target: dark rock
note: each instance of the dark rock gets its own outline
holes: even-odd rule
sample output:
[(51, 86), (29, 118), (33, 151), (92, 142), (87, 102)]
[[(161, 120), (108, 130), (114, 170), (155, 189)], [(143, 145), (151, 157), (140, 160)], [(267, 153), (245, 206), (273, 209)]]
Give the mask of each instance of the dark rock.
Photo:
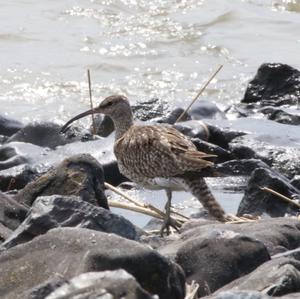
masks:
[(123, 182), (125, 182), (129, 180), (129, 179), (122, 175), (119, 170), (118, 165), (116, 160), (106, 163), (102, 164), (104, 172), (104, 174), (105, 182), (106, 182), (115, 186), (119, 185)]
[(60, 133), (61, 126), (57, 124), (44, 122), (46, 123), (30, 123), (10, 137), (7, 141), (8, 143), (17, 141), (29, 143), (43, 147), (48, 147), (53, 149), (59, 145), (63, 145), (72, 142), (65, 135)]
[(192, 119), (196, 120), (207, 119), (226, 119), (226, 117), (225, 113), (218, 108), (216, 104), (209, 101), (203, 100), (199, 101), (196, 101), (193, 105), (189, 111), (189, 115), (191, 115)]
[(218, 293), (222, 291), (234, 289), (235, 290), (251, 290), (262, 291), (266, 294), (272, 296), (282, 296), (294, 292), (300, 292), (300, 262), (292, 259), (281, 258), (268, 261), (259, 267), (251, 273), (232, 282), (216, 292)]
[(175, 128), (183, 134), (191, 138), (198, 138), (204, 140), (208, 140), (209, 136), (209, 131), (207, 126), (202, 121), (198, 121), (193, 120), (189, 121), (188, 121), (180, 123), (176, 123), (174, 126)]
[(15, 133), (24, 127), (24, 125), (20, 122), (16, 120), (3, 115), (0, 115), (0, 135), (9, 136), (13, 135)]
[(102, 207), (108, 209), (107, 200), (104, 191), (104, 176), (102, 167), (92, 155), (81, 154), (66, 159), (54, 169), (45, 174), (34, 181), (25, 186), (16, 196), (17, 201), (25, 204), (29, 206), (32, 204), (37, 197), (56, 194), (65, 195), (77, 195), (83, 200)]
[[(213, 120), (206, 120), (211, 124), (219, 126), (223, 132), (227, 130), (234, 131), (239, 130), (245, 134), (243, 136), (235, 137), (230, 143), (230, 149), (233, 149), (234, 154), (240, 158), (250, 158), (251, 157), (261, 159), (273, 168), (283, 174), (291, 178), (292, 177), (300, 172), (300, 139), (299, 128), (296, 126), (280, 124), (269, 120), (259, 119), (244, 118), (230, 121), (223, 120), (222, 122)], [(246, 148), (249, 149), (244, 157), (241, 154)], [(233, 148), (240, 148), (239, 153)]]
[(38, 285), (33, 287), (32, 289), (28, 290), (21, 294), (18, 298), (29, 299), (44, 299), (55, 290), (68, 281), (59, 275), (54, 275), (56, 276), (50, 278), (44, 282)]
[(22, 154), (22, 152), (17, 151), (15, 147), (14, 146), (10, 144), (11, 145), (4, 145), (0, 147), (0, 170), (6, 169), (19, 165), (27, 163), (29, 160), (26, 156)]
[(153, 98), (148, 100), (142, 101), (138, 101), (135, 105), (131, 105), (134, 116), (134, 118), (138, 119), (142, 121), (147, 121), (156, 118), (161, 117), (165, 114), (168, 109), (167, 103), (160, 99), (156, 98)]
[(178, 250), (175, 260), (183, 269), (187, 277), (187, 282), (190, 283), (194, 280), (200, 285), (198, 293), (201, 296), (207, 295), (239, 277), (249, 273), (263, 263), (270, 259), (268, 252), (264, 244), (254, 239), (228, 231), (219, 233), (213, 232), (205, 238), (201, 237), (186, 241)]
[(27, 216), (23, 223), (18, 227), (10, 237), (3, 245), (4, 248), (9, 248), (28, 241), (39, 235), (44, 234), (50, 229), (58, 227), (74, 227), (87, 228), (108, 233), (114, 233), (128, 239), (136, 240), (138, 238), (136, 229), (133, 224), (121, 216), (114, 214), (107, 210), (100, 207), (97, 207), (87, 202), (82, 201), (77, 196), (64, 197), (57, 195), (41, 197), (36, 199)]
[(291, 185), (292, 185), (299, 190), (300, 190), (300, 175), (297, 175), (290, 181)]
[(287, 104), (291, 105), (295, 105), (299, 101), (300, 91), (300, 72), (286, 64), (274, 63), (270, 63), (261, 65), (256, 74), (253, 80), (249, 83), (242, 102), (245, 103), (258, 103), (262, 106), (278, 106)]
[(14, 200), (12, 197), (8, 196), (3, 193), (0, 192), (0, 223), (1, 223), (8, 228), (12, 230), (15, 230), (21, 223), (25, 218), (28, 211), (28, 209), (23, 205)]
[[(268, 119), (284, 124), (296, 125), (300, 125), (300, 110), (283, 109), (271, 107), (267, 107), (260, 109), (260, 113), (261, 112), (266, 115)], [(299, 100), (300, 102), (300, 98), (299, 96)]]
[(210, 154), (216, 155), (216, 158), (213, 158), (215, 163), (221, 163), (229, 160), (233, 158), (230, 152), (223, 148), (217, 145), (202, 140), (198, 138), (193, 138), (192, 141), (196, 146), (197, 148), (197, 150)]
[(247, 185), (244, 196), (239, 206), (237, 215), (249, 214), (254, 215), (259, 215), (266, 213), (272, 217), (279, 217), (287, 214), (294, 215), (299, 215), (299, 208), (281, 199), (269, 192), (264, 191), (260, 188), (266, 187), (276, 191), (290, 198), (296, 195), (300, 197), (300, 191), (290, 184), (288, 179), (275, 172), (265, 168), (257, 168), (252, 174)]
[(202, 238), (204, 240), (212, 231), (222, 234), (222, 232), (228, 231), (243, 235), (261, 242), (265, 245), (268, 251), (271, 256), (280, 252), (291, 250), (300, 247), (300, 223), (298, 219), (292, 218), (267, 218), (269, 219), (256, 220), (258, 221), (238, 224), (232, 224), (228, 223), (224, 224), (206, 220), (191, 220), (183, 225), (181, 229), (181, 233), (178, 240), (170, 243), (158, 249), (161, 254), (171, 257), (175, 257), (179, 248), (184, 245), (186, 241), (198, 239)]
[[(214, 294), (208, 297), (205, 298), (209, 299), (269, 299), (273, 298), (269, 296), (256, 291), (244, 291), (228, 290), (230, 291), (225, 291), (218, 293), (214, 295)], [(283, 299), (285, 299), (285, 297), (280, 298)]]
[(239, 160), (231, 160), (223, 163), (217, 164), (214, 167), (217, 172), (221, 175), (226, 176), (249, 176), (255, 169), (262, 168), (270, 169), (270, 167), (266, 164), (260, 160), (254, 159), (243, 159)]
[(81, 299), (98, 298), (111, 298), (122, 299), (120, 298), (129, 299), (149, 299), (154, 298), (149, 293), (142, 289), (133, 276), (128, 273), (124, 270), (120, 269), (121, 270), (98, 272), (93, 272), (85, 273), (73, 278), (51, 293), (47, 299), (53, 299), (68, 298), (72, 298), (80, 296)]
[(18, 166), (12, 167), (8, 169), (0, 171), (0, 190), (4, 191), (8, 191), (18, 189), (18, 190), (24, 188), (28, 183), (36, 178), (37, 174), (36, 170), (27, 165), (20, 165)]
[(135, 277), (141, 287), (150, 293), (157, 294), (162, 299), (183, 299), (185, 294), (185, 284), (184, 275), (180, 267), (162, 256), (155, 251), (134, 241), (128, 240), (112, 234), (103, 233), (81, 228), (57, 228), (49, 231), (45, 234), (37, 237), (31, 241), (9, 249), (1, 253), (0, 258), (0, 266), (2, 270), (0, 273), (0, 286), (1, 294), (7, 298), (16, 298), (16, 295), (21, 293), (28, 289), (44, 282), (50, 278), (53, 274), (62, 275), (64, 279), (69, 279), (82, 273), (99, 271), (123, 269)]
[[(175, 123), (180, 116), (181, 116), (184, 111), (184, 109), (180, 108), (175, 108), (175, 109), (168, 113), (164, 116), (161, 117), (157, 119), (154, 119), (152, 120), (156, 122), (159, 123), (176, 124)], [(192, 119), (188, 113), (185, 113), (182, 117), (180, 121), (187, 121)]]

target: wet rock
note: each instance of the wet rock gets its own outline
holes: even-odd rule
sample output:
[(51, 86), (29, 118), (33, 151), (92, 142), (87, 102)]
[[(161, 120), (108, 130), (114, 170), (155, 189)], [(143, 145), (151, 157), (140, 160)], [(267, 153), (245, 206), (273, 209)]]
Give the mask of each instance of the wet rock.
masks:
[[(167, 112), (166, 115), (152, 120), (156, 122), (159, 123), (175, 124), (175, 123), (185, 110), (181, 108), (176, 108), (170, 112)], [(185, 113), (182, 117), (180, 121), (181, 122), (191, 120), (191, 115), (190, 117), (189, 113)]]
[(205, 237), (201, 237), (186, 241), (179, 249), (174, 260), (183, 268), (187, 277), (187, 282), (191, 283), (194, 279), (200, 285), (198, 293), (201, 297), (207, 295), (237, 278), (251, 272), (260, 265), (270, 259), (268, 252), (264, 244), (254, 239), (228, 231), (220, 233), (213, 232)]
[(46, 123), (30, 123), (10, 137), (7, 141), (8, 143), (17, 141), (29, 143), (43, 147), (48, 147), (53, 149), (59, 145), (63, 145), (72, 142), (66, 135), (60, 133), (61, 126), (57, 124), (44, 122)]
[[(235, 137), (230, 143), (230, 149), (241, 148), (240, 153), (247, 148), (249, 149), (248, 154), (254, 153), (253, 159), (256, 157), (261, 159), (273, 168), (286, 176), (292, 177), (300, 172), (300, 141), (299, 128), (296, 126), (280, 124), (269, 120), (244, 118), (235, 120), (229, 122), (225, 120), (221, 122), (213, 120), (207, 120), (210, 124), (217, 125), (221, 128), (222, 131), (229, 130), (234, 131), (239, 130), (245, 134), (243, 136)], [(238, 152), (234, 150), (234, 154), (238, 155)], [(239, 158), (244, 158), (240, 154)]]
[(251, 290), (262, 291), (266, 294), (272, 296), (282, 296), (291, 293), (300, 291), (300, 262), (292, 259), (283, 258), (279, 259), (274, 259), (267, 262), (262, 265), (255, 270), (251, 273), (232, 282), (224, 287), (218, 291), (218, 293), (225, 290)]
[(299, 190), (300, 190), (300, 175), (296, 175), (290, 182), (293, 186)]
[(14, 145), (4, 145), (0, 147), (0, 170), (6, 169), (19, 165), (23, 164), (28, 163), (29, 159), (29, 158), (24, 155), (15, 148)]
[(79, 197), (73, 196), (66, 196), (55, 195), (51, 196), (46, 196), (37, 198), (28, 213), (26, 218), (3, 245), (4, 248), (9, 248), (22, 243), (27, 242), (39, 235), (44, 234), (50, 229), (58, 227), (74, 227), (87, 228), (108, 233), (113, 233), (125, 238), (136, 240), (138, 237), (137, 231), (134, 225), (123, 217), (112, 213), (105, 209), (93, 205), (87, 202), (82, 201)]
[(189, 111), (189, 115), (191, 115), (192, 119), (196, 120), (207, 119), (226, 119), (226, 114), (218, 108), (216, 104), (209, 101), (203, 100), (199, 101), (196, 101), (193, 105)]
[(202, 121), (198, 121), (193, 120), (189, 121), (188, 121), (180, 123), (176, 123), (174, 126), (175, 128), (183, 134), (191, 138), (198, 138), (204, 140), (208, 140), (209, 136), (209, 131), (207, 126)]
[(246, 92), (242, 101), (244, 103), (258, 103), (262, 106), (279, 106), (288, 104), (290, 105), (294, 105), (298, 103), (300, 94), (300, 72), (290, 66), (285, 64), (275, 63), (269, 63), (261, 65), (256, 74), (253, 80), (249, 82)]
[(270, 167), (265, 163), (260, 160), (256, 159), (244, 159), (238, 160), (234, 159), (223, 163), (215, 164), (214, 168), (220, 175), (227, 176), (250, 176), (251, 174), (255, 169), (262, 168), (270, 169)]
[(171, 262), (153, 250), (134, 241), (128, 240), (112, 234), (103, 233), (81, 228), (57, 228), (49, 231), (45, 234), (37, 237), (31, 241), (9, 249), (3, 252), (0, 256), (0, 266), (2, 270), (0, 273), (0, 288), (3, 294), (8, 298), (16, 298), (16, 294), (20, 294), (26, 290), (44, 282), (50, 278), (54, 272), (66, 279), (70, 279), (75, 276), (88, 272), (123, 269), (135, 277), (139, 284), (147, 291), (152, 294), (158, 294), (159, 298), (164, 299), (174, 298), (175, 299), (183, 299), (185, 294), (184, 275), (179, 266)]
[(78, 195), (83, 200), (102, 207), (108, 209), (107, 200), (104, 191), (104, 176), (102, 167), (95, 158), (87, 154), (82, 154), (80, 155), (76, 155), (65, 160), (59, 165), (55, 169), (51, 170), (34, 181), (25, 186), (15, 197), (18, 202), (31, 206), (34, 201), (37, 197), (56, 194), (65, 195)]
[(24, 188), (28, 183), (35, 179), (37, 175), (37, 171), (29, 166), (27, 165), (20, 165), (18, 166), (12, 167), (8, 169), (2, 170), (0, 172), (0, 190), (4, 191), (17, 190)]
[[(296, 125), (300, 125), (300, 110), (282, 109), (271, 107), (266, 107), (262, 109), (259, 111), (266, 115), (268, 119), (284, 124)], [(300, 95), (299, 97), (299, 103), (300, 101)]]
[(137, 282), (134, 277), (124, 270), (120, 269), (121, 270), (98, 272), (93, 272), (85, 273), (73, 278), (61, 286), (49, 295), (46, 299), (58, 299), (62, 297), (73, 298), (78, 296), (82, 299), (95, 298), (111, 298), (122, 299), (120, 298), (129, 299), (149, 299), (153, 298), (150, 294), (143, 289), (141, 287)]
[(135, 105), (131, 105), (135, 120), (136, 119), (138, 119), (142, 121), (145, 121), (160, 117), (161, 117), (165, 114), (169, 107), (168, 107), (167, 103), (162, 100), (158, 98), (153, 98), (151, 99), (142, 101), (138, 101)]
[(25, 218), (28, 211), (28, 208), (14, 200), (12, 197), (0, 192), (0, 223), (2, 224), (11, 230), (15, 230), (21, 223)]
[(24, 127), (24, 125), (20, 122), (19, 121), (8, 117), (3, 115), (0, 115), (0, 135), (9, 136), (13, 135), (14, 134), (18, 131)]
[(261, 187), (267, 187), (280, 193), (290, 198), (297, 196), (300, 198), (300, 191), (290, 184), (288, 179), (273, 171), (263, 168), (258, 168), (252, 173), (245, 191), (244, 196), (239, 206), (237, 214), (239, 216), (244, 214), (259, 215), (266, 213), (272, 217), (280, 217), (287, 214), (292, 215), (299, 215), (299, 209), (293, 205), (284, 201), (277, 196), (262, 190)]
[[(208, 297), (205, 298), (209, 299), (269, 299), (273, 298), (269, 296), (256, 291), (241, 291), (232, 290), (228, 291), (224, 291), (214, 295), (214, 294)], [(282, 297), (282, 299), (285, 299), (285, 297)]]
[(50, 278), (44, 282), (36, 286), (31, 289), (26, 291), (18, 296), (18, 298), (29, 299), (45, 299), (48, 295), (61, 286), (68, 281), (59, 275), (54, 275), (56, 276)]

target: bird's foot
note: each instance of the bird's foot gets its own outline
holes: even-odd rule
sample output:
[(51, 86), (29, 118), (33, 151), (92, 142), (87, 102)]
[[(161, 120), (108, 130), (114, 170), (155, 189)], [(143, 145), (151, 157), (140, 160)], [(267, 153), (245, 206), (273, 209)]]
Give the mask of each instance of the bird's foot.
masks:
[(164, 234), (165, 231), (166, 233), (166, 235), (170, 235), (170, 227), (174, 228), (178, 232), (181, 225), (179, 222), (174, 219), (170, 217), (166, 217), (163, 222), (162, 226), (160, 230), (160, 234), (162, 238)]

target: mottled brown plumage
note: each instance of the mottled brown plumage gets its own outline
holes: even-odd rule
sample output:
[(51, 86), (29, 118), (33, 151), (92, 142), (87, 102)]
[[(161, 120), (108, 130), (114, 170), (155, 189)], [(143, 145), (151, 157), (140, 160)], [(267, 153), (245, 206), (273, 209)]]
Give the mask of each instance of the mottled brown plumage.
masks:
[[(92, 113), (102, 113), (111, 117), (114, 123), (116, 132), (114, 151), (117, 159), (120, 172), (134, 182), (147, 188), (154, 189), (165, 189), (169, 198), (165, 209), (170, 211), (171, 193), (172, 190), (183, 190), (190, 191), (203, 205), (209, 212), (213, 216), (221, 221), (225, 221), (225, 213), (212, 194), (200, 174), (206, 168), (211, 167), (213, 163), (206, 159), (213, 156), (199, 151), (198, 151), (193, 143), (184, 135), (172, 127), (161, 125), (134, 125), (132, 112), (127, 98), (122, 96), (111, 96), (103, 100), (99, 106), (93, 110), (90, 110), (75, 117), (65, 124), (61, 131), (65, 131), (69, 124), (75, 120)], [(169, 216), (164, 227), (170, 224)]]

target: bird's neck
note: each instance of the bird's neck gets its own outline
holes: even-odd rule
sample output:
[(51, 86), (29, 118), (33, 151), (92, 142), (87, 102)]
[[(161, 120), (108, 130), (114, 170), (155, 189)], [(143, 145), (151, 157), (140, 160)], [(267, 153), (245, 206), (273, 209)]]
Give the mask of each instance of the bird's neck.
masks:
[(115, 129), (115, 140), (117, 140), (122, 137), (125, 132), (133, 125), (133, 116), (131, 111), (127, 113), (125, 113), (121, 116), (112, 118), (114, 123)]

